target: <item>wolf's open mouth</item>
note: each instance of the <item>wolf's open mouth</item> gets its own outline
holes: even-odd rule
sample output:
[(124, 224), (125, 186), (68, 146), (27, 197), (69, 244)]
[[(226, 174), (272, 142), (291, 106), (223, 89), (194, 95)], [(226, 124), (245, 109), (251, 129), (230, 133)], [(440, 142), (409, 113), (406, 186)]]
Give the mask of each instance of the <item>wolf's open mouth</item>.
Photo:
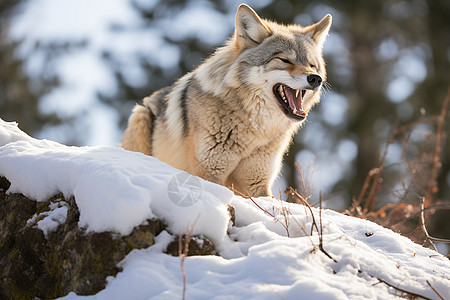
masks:
[(289, 117), (296, 120), (301, 120), (305, 119), (308, 112), (308, 110), (305, 111), (302, 106), (302, 101), (305, 94), (307, 90), (293, 89), (286, 85), (279, 83), (274, 86), (273, 89), (274, 94), (280, 105), (285, 114)]

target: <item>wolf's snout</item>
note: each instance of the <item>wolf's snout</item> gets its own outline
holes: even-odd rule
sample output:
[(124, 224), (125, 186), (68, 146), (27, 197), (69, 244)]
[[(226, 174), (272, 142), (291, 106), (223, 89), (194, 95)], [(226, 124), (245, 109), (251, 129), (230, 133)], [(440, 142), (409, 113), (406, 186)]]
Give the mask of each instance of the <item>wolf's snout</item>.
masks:
[(322, 81), (322, 79), (320, 75), (314, 74), (312, 74), (307, 76), (307, 81), (310, 85), (312, 89), (315, 89), (321, 85)]

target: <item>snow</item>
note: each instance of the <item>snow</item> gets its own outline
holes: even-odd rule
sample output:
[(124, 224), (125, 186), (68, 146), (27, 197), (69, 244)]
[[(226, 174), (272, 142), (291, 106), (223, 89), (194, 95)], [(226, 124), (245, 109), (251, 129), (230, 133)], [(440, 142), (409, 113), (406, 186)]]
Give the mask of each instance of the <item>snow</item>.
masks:
[(64, 201), (58, 201), (56, 202), (51, 202), (49, 206), (50, 210), (43, 212), (39, 214), (35, 214), (32, 218), (27, 221), (27, 225), (31, 226), (35, 226), (39, 229), (43, 231), (45, 237), (47, 237), (50, 232), (56, 231), (56, 230), (60, 224), (64, 224), (66, 221), (68, 209), (68, 204)]
[[(229, 219), (226, 204), (231, 201), (232, 192), (224, 187), (213, 184), (178, 170), (152, 157), (111, 147), (70, 147), (49, 141), (38, 141), (19, 131), (15, 124), (0, 121), (0, 142), (9, 143), (0, 148), (1, 176), (5, 176), (12, 183), (8, 191), (12, 193), (19, 192), (36, 201), (44, 201), (61, 191), (66, 198), (74, 195), (80, 214), (79, 226), (95, 232), (112, 231), (125, 235), (129, 234), (135, 226), (142, 224), (148, 218), (157, 217), (166, 221), (174, 233), (183, 230), (198, 218), (194, 234), (204, 234), (211, 237), (214, 242), (220, 244), (225, 237)], [(194, 186), (189, 190), (193, 193), (191, 205), (181, 206), (175, 203), (177, 192), (170, 184), (172, 180), (187, 177), (201, 189), (197, 194)], [(182, 182), (179, 187), (180, 200), (184, 195), (184, 190), (189, 189), (189, 185), (185, 186)]]
[[(178, 299), (182, 297), (183, 283), (180, 259), (163, 253), (166, 247), (180, 231), (184, 231), (195, 222), (194, 235), (206, 235), (214, 242), (218, 255), (187, 257), (184, 261), (186, 281), (186, 299), (392, 299), (402, 294), (387, 284), (432, 299), (440, 299), (431, 286), (439, 292), (444, 299), (450, 299), (450, 261), (440, 254), (423, 247), (400, 235), (369, 221), (343, 215), (332, 210), (313, 208), (283, 202), (274, 198), (262, 197), (251, 200), (235, 196), (227, 189), (175, 169), (151, 157), (111, 147), (69, 147), (49, 141), (36, 140), (21, 132), (15, 124), (0, 121), (0, 176), (5, 176), (11, 182), (10, 193), (19, 192), (37, 201), (43, 201), (59, 192), (67, 196), (73, 195), (80, 210), (80, 226), (90, 231), (114, 231), (123, 235), (130, 233), (133, 227), (143, 223), (148, 218), (157, 217), (169, 224), (167, 230), (159, 234), (154, 245), (146, 249), (132, 250), (119, 265), (124, 270), (109, 278), (106, 288), (93, 296), (79, 296), (72, 292), (61, 299)], [(43, 230), (53, 230), (64, 221), (63, 204), (56, 201), (37, 226)], [(230, 225), (227, 205), (235, 207), (235, 226)], [(319, 248), (321, 236), (324, 252)]]

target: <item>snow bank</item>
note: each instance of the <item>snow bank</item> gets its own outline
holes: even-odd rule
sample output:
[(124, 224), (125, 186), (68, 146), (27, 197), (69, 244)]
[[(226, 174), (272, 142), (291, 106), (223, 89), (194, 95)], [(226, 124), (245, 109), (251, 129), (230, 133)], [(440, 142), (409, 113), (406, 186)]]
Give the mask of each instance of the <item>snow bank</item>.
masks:
[(74, 196), (80, 212), (79, 226), (86, 227), (88, 231), (113, 231), (125, 235), (129, 234), (135, 226), (142, 224), (146, 219), (154, 217), (165, 220), (173, 233), (183, 231), (198, 218), (197, 224), (194, 229), (194, 234), (204, 234), (220, 245), (225, 237), (229, 221), (226, 204), (231, 201), (232, 192), (224, 187), (208, 182), (171, 167), (152, 157), (111, 147), (69, 147), (53, 142), (35, 140), (20, 131), (15, 123), (7, 123), (0, 119), (0, 175), (5, 177), (12, 183), (8, 192), (17, 192), (37, 201), (44, 201), (61, 191), (65, 197)]
[[(234, 197), (232, 203), (236, 210), (237, 225), (230, 230), (231, 241), (221, 250), (221, 256), (199, 256), (186, 258), (184, 265), (187, 284), (186, 299), (357, 299), (397, 299), (402, 293), (379, 280), (384, 281), (393, 286), (432, 299), (440, 299), (430, 286), (434, 287), (446, 300), (450, 298), (449, 261), (441, 255), (414, 243), (408, 239), (371, 222), (347, 216), (328, 210), (322, 211), (324, 249), (335, 261), (329, 258), (319, 250), (319, 236), (315, 228), (311, 237), (312, 220), (311, 213), (302, 206), (282, 203), (277, 200), (265, 198), (253, 199), (263, 208), (275, 216), (278, 222), (258, 208), (251, 200)], [(165, 231), (156, 238), (156, 244), (150, 248), (131, 252), (120, 265), (125, 269), (114, 278), (109, 278), (109, 285), (95, 296), (80, 297), (72, 293), (61, 299), (181, 299), (183, 280), (179, 258), (161, 253), (173, 238)], [(288, 238), (286, 228), (281, 225), (284, 221), (283, 211), (289, 214)], [(319, 223), (319, 210), (312, 208), (315, 219)]]
[(0, 146), (1, 146), (5, 145), (11, 142), (20, 141), (22, 140), (31, 142), (35, 140), (29, 136), (18, 128), (18, 124), (15, 122), (6, 122), (1, 119), (0, 120)]
[[(184, 262), (187, 285), (186, 299), (390, 299), (402, 294), (398, 289), (432, 299), (440, 297), (431, 287), (437, 290), (444, 299), (450, 299), (450, 261), (438, 253), (423, 247), (400, 235), (371, 222), (347, 216), (328, 210), (309, 209), (303, 206), (287, 203), (271, 198), (246, 199), (233, 195), (229, 190), (179, 171), (151, 157), (114, 148), (98, 147), (81, 148), (65, 146), (51, 142), (35, 140), (24, 134), (13, 124), (0, 121), (0, 174), (11, 181), (9, 192), (20, 192), (40, 202), (61, 190), (66, 196), (74, 195), (80, 210), (80, 225), (92, 231), (112, 230), (125, 235), (149, 217), (163, 218), (170, 225), (169, 230), (174, 234), (183, 231), (198, 218), (193, 234), (205, 234), (213, 240), (221, 256), (187, 257)], [(83, 297), (71, 293), (63, 299), (93, 298), (98, 299), (178, 299), (182, 296), (183, 282), (179, 258), (162, 253), (174, 236), (164, 230), (156, 239), (156, 244), (146, 249), (134, 250), (121, 262), (122, 272), (109, 279), (107, 287), (96, 295)], [(236, 225), (229, 227), (227, 203), (235, 207)], [(318, 247), (322, 235), (324, 252)], [(57, 224), (62, 219), (54, 218)]]

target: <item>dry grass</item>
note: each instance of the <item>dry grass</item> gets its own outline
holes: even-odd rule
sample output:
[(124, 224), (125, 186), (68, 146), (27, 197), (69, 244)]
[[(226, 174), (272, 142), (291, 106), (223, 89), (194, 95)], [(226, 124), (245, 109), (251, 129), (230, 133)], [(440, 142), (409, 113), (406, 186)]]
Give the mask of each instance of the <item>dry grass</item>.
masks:
[(192, 225), (188, 224), (184, 236), (184, 242), (183, 239), (183, 235), (181, 231), (180, 230), (179, 239), (179, 248), (178, 248), (181, 267), (181, 270), (183, 281), (182, 300), (185, 300), (186, 292), (186, 275), (184, 265), (185, 260), (189, 253), (189, 247), (190, 241), (192, 237), (193, 231), (198, 220), (200, 216), (199, 214), (196, 219)]
[[(332, 257), (330, 253), (326, 251), (324, 247), (322, 214), (322, 198), (320, 195), (319, 206), (319, 224), (317, 224), (316, 219), (309, 203), (305, 200), (303, 196), (293, 189), (292, 188), (286, 191), (290, 195), (296, 200), (295, 202), (305, 206), (310, 213), (312, 218), (311, 232), (310, 235), (306, 232), (305, 226), (301, 226), (298, 221), (296, 222), (300, 227), (308, 238), (309, 236), (313, 248), (309, 253), (314, 253), (318, 250), (335, 263), (339, 261)], [(378, 280), (377, 284), (381, 283), (385, 284), (394, 290), (393, 295), (403, 298), (410, 299), (432, 299), (423, 295), (409, 291), (400, 287), (400, 284), (393, 284), (377, 276), (372, 275), (368, 273), (358, 269), (358, 273), (364, 273), (373, 278)], [(287, 236), (290, 237), (289, 232), (289, 226), (290, 222), (282, 222), (276, 215), (275, 210), (275, 206), (272, 207), (272, 212), (264, 208), (256, 202), (253, 198), (246, 196), (249, 199), (260, 209), (265, 213), (273, 218), (276, 223), (280, 223), (287, 231)], [(292, 214), (287, 207), (283, 205), (277, 208), (285, 220)], [(314, 227), (317, 231), (319, 236), (319, 244), (315, 245), (311, 239)], [(437, 296), (443, 299), (442, 296), (436, 288), (427, 280), (427, 283)], [(278, 201), (283, 202), (283, 200), (274, 198), (274, 201)], [(293, 220), (296, 220), (294, 217)]]
[[(450, 208), (448, 202), (439, 201), (434, 197), (438, 191), (437, 180), (441, 166), (442, 144), (445, 137), (443, 130), (449, 107), (450, 99), (450, 88), (444, 101), (439, 115), (429, 117), (401, 126), (396, 124), (389, 136), (384, 149), (380, 152), (377, 165), (368, 174), (357, 198), (353, 200), (351, 207), (343, 213), (362, 218), (366, 218), (379, 224), (397, 231), (417, 242), (435, 249), (433, 241), (437, 241), (450, 244), (450, 240), (434, 238), (427, 232), (426, 223), (436, 211)], [(383, 178), (387, 172), (395, 169), (402, 175), (399, 188), (391, 188), (390, 194), (394, 202), (382, 204), (384, 199), (378, 196), (381, 192), (385, 193), (390, 188)], [(403, 161), (390, 165), (385, 165), (389, 147), (397, 138), (403, 138), (402, 147)], [(417, 129), (425, 123), (431, 130)], [(411, 141), (414, 136), (416, 141)]]

